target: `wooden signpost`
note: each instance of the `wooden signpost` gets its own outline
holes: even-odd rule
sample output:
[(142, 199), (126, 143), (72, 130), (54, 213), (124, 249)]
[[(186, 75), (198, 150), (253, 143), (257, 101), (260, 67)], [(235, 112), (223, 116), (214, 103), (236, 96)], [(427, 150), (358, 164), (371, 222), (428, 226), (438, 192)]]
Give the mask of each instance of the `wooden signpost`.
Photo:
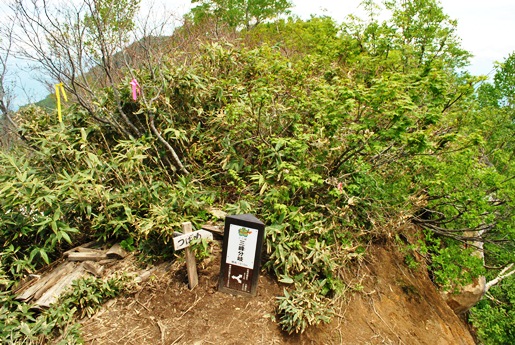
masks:
[(227, 292), (232, 294), (248, 296), (255, 296), (257, 292), (257, 286), (258, 282), (265, 225), (253, 215), (249, 214), (239, 215), (227, 216), (225, 220), (224, 236), (221, 265), (219, 281), (219, 291)]
[(200, 230), (192, 232), (182, 234), (173, 238), (174, 248), (176, 251), (182, 249), (189, 247), (190, 244), (192, 240), (196, 239), (205, 238), (203, 239), (213, 240), (213, 235), (211, 232), (204, 230)]
[(181, 224), (183, 234), (177, 236), (173, 238), (174, 248), (176, 251), (185, 248), (186, 268), (187, 266), (188, 281), (190, 290), (198, 285), (198, 279), (195, 255), (189, 247), (193, 239), (205, 238), (213, 240), (213, 236), (209, 231), (201, 230), (193, 232), (191, 222), (186, 222)]

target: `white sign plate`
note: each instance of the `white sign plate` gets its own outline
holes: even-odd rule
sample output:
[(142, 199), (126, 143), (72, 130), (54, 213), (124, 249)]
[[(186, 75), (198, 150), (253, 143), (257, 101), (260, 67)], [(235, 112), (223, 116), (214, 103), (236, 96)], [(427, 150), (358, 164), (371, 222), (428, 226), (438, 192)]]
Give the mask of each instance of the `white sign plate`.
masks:
[(227, 249), (226, 263), (246, 268), (253, 269), (258, 237), (258, 230), (256, 229), (248, 228), (233, 224), (230, 224)]
[(189, 247), (190, 244), (192, 240), (197, 239), (203, 238), (211, 240), (213, 240), (213, 235), (211, 232), (204, 230), (197, 230), (199, 231), (195, 231), (188, 234), (179, 235), (179, 236), (173, 238), (174, 248), (176, 251), (182, 249)]

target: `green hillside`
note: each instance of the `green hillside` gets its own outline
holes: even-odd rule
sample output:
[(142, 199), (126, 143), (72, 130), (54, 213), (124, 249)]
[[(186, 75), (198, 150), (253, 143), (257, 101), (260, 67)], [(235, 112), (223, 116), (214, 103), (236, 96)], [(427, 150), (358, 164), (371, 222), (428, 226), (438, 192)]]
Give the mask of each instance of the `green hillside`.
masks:
[[(170, 241), (182, 222), (191, 221), (196, 229), (208, 222), (218, 222), (216, 209), (232, 214), (253, 213), (266, 224), (264, 268), (286, 286), (284, 296), (277, 298), (277, 321), (286, 333), (302, 333), (307, 327), (331, 320), (333, 300), (359, 288), (342, 278), (344, 268), (366, 257), (369, 243), (393, 240), (405, 254), (405, 263), (415, 270), (422, 262), (431, 269), (432, 280), (441, 290), (456, 291), (483, 274), (491, 281), (505, 267), (514, 261), (515, 146), (513, 100), (515, 54), (498, 66), (492, 83), (463, 71), (471, 55), (460, 47), (454, 23), (433, 0), (386, 2), (394, 17), (384, 22), (372, 15), (365, 21), (353, 18), (340, 25), (328, 17), (274, 19), (286, 9), (282, 1), (267, 1), (270, 11), (250, 18), (218, 1), (204, 1), (170, 39), (138, 66), (98, 65), (105, 78), (96, 87), (90, 75), (88, 88), (67, 83), (67, 90), (77, 102), (65, 103), (60, 124), (55, 110), (36, 105), (23, 108), (15, 116), (23, 137), (14, 148), (0, 152), (0, 238), (2, 245), (0, 260), (1, 337), (13, 343), (65, 336), (79, 340), (79, 331), (68, 324), (68, 318), (89, 305), (87, 296), (38, 315), (14, 299), (9, 289), (25, 276), (59, 258), (65, 250), (88, 241), (120, 241), (143, 261), (154, 262), (176, 259)], [(487, 296), (467, 314), (484, 344), (515, 343), (512, 275), (490, 289)], [(108, 296), (111, 290), (124, 291), (116, 282), (110, 285), (92, 284), (90, 294)], [(484, 247), (485, 261), (474, 255), (478, 240)], [(126, 19), (111, 30), (131, 31)], [(135, 78), (139, 85), (135, 101), (129, 82)], [(87, 30), (99, 29), (87, 21), (95, 16), (84, 18)], [(160, 49), (165, 46), (175, 50), (168, 56)]]

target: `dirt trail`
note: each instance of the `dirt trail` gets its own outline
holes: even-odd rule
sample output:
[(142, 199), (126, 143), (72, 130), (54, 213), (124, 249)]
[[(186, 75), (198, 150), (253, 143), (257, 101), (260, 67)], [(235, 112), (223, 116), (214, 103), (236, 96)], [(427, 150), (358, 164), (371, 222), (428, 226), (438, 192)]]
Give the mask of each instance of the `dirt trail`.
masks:
[(361, 284), (363, 290), (349, 294), (348, 300), (339, 302), (336, 309), (338, 314), (331, 324), (310, 329), (301, 336), (289, 336), (280, 331), (277, 324), (269, 316), (274, 314), (275, 297), (281, 295), (284, 287), (263, 274), (260, 278), (257, 298), (238, 297), (218, 292), (219, 252), (214, 255), (212, 261), (199, 268), (199, 286), (192, 291), (188, 290), (184, 265), (178, 262), (168, 267), (162, 266), (157, 269), (155, 278), (144, 285), (143, 289), (133, 296), (119, 298), (105, 307), (93, 318), (83, 321), (83, 335), (87, 344), (196, 344), (409, 344), (454, 345), (475, 343), (466, 326), (451, 310), (440, 297), (423, 268), (416, 272), (405, 267), (400, 256), (389, 245), (375, 245), (370, 247), (365, 262), (356, 265), (348, 279)]

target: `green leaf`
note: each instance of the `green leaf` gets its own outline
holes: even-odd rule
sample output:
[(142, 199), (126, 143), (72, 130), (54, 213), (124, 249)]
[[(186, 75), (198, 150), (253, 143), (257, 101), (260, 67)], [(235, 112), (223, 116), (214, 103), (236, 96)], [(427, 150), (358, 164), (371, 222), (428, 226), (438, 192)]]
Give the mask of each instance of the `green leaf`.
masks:
[(47, 264), (49, 264), (49, 259), (47, 254), (45, 250), (46, 249), (40, 248), (39, 253), (41, 257), (45, 262)]
[(64, 238), (67, 243), (72, 244), (71, 238), (70, 237), (68, 233), (63, 231), (61, 233), (62, 238)]
[(283, 275), (279, 280), (279, 282), (287, 284), (291, 284), (294, 283), (294, 280), (291, 278), (285, 275)]

